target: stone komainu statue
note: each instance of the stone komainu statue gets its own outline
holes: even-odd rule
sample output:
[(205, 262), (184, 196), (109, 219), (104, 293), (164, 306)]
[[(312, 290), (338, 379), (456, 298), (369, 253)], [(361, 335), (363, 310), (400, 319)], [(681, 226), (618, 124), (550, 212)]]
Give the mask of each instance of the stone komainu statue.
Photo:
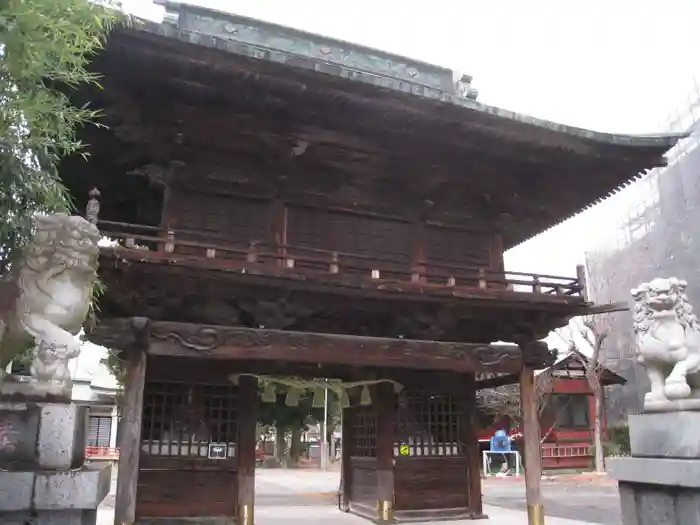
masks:
[(645, 365), (652, 389), (645, 395), (644, 410), (672, 410), (689, 408), (688, 403), (700, 405), (700, 325), (686, 294), (687, 282), (675, 278), (657, 278), (631, 291), (635, 304), (633, 325), (638, 347), (638, 360)]
[(79, 354), (80, 343), (75, 336), (79, 333), (89, 311), (93, 287), (97, 277), (98, 244), (100, 234), (96, 226), (81, 217), (64, 214), (35, 216), (35, 233), (20, 264), (12, 270), (17, 293), (14, 303), (0, 321), (0, 370), (4, 370), (8, 363), (22, 350), (33, 343), (35, 347), (35, 357), (32, 367), (33, 389), (49, 393), (63, 392), (71, 386), (68, 361)]

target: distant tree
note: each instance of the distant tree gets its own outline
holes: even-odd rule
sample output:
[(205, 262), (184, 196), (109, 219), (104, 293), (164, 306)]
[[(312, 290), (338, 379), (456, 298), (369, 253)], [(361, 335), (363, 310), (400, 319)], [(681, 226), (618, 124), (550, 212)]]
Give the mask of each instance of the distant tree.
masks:
[[(586, 316), (573, 320), (568, 327), (556, 331), (568, 344), (568, 351), (577, 358), (584, 368), (587, 380), (595, 400), (594, 439), (593, 443), (595, 456), (594, 461), (596, 472), (601, 473), (605, 472), (605, 460), (603, 440), (604, 389), (601, 379), (604, 368), (600, 361), (603, 345), (610, 333), (609, 327), (604, 325), (600, 317)], [(587, 345), (591, 350), (590, 357), (581, 351), (581, 344)]]
[[(319, 407), (313, 407), (313, 394), (309, 391), (300, 392), (299, 399), (297, 406), (287, 406), (286, 402), (287, 388), (282, 386), (278, 385), (275, 403), (260, 403), (258, 415), (258, 423), (263, 426), (275, 428), (275, 437), (277, 457), (279, 461), (288, 460), (292, 463), (296, 463), (299, 459), (301, 454), (301, 432), (307, 429), (308, 425), (322, 422), (324, 409)], [(329, 391), (327, 440), (340, 422), (340, 406), (338, 396), (333, 392)], [(290, 448), (286, 449), (286, 438), (289, 434), (291, 438)], [(262, 393), (265, 385), (261, 384), (260, 389)]]
[[(480, 423), (484, 426), (491, 426), (495, 421), (505, 418), (515, 426), (520, 426), (522, 422), (522, 415), (520, 399), (520, 388), (518, 383), (498, 387), (481, 389), (477, 393), (477, 407)], [(536, 376), (536, 388), (538, 404), (538, 414), (541, 415), (548, 406), (553, 388), (553, 378), (551, 370), (544, 370)]]

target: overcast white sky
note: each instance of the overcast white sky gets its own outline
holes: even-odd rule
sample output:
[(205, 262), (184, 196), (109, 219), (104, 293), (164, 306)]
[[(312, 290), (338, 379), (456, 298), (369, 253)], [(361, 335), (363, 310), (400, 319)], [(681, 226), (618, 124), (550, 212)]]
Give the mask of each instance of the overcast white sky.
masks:
[[(228, 11), (350, 41), (471, 73), (481, 102), (567, 124), (606, 132), (651, 133), (664, 131), (668, 115), (684, 104), (700, 72), (700, 3), (696, 0), (436, 0), (354, 0), (350, 1), (290, 0), (194, 0), (189, 3)], [(575, 265), (583, 260), (583, 249), (614, 224), (619, 201), (587, 212), (507, 253), (506, 262), (508, 269), (575, 276)], [(149, 0), (128, 0), (132, 4)]]

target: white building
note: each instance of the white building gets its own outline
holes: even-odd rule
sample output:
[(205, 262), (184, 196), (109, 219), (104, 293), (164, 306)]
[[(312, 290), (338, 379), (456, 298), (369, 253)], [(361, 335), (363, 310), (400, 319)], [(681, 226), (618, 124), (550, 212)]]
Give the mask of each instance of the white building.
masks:
[(71, 361), (71, 374), (73, 378), (73, 401), (79, 404), (89, 405), (89, 418), (86, 439), (86, 446), (90, 455), (104, 456), (116, 447), (117, 428), (118, 418), (117, 396), (120, 391), (119, 383), (107, 367), (102, 362), (108, 355), (107, 349), (84, 341), (79, 357)]

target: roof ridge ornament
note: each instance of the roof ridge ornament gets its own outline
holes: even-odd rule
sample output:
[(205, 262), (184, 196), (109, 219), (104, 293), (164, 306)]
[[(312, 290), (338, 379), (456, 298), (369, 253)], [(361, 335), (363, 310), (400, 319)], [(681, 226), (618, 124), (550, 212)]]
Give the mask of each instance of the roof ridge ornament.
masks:
[(461, 98), (477, 101), (478, 94), (478, 90), (470, 85), (474, 78), (470, 75), (461, 73), (456, 70), (453, 70), (453, 76), (455, 88), (455, 93)]

